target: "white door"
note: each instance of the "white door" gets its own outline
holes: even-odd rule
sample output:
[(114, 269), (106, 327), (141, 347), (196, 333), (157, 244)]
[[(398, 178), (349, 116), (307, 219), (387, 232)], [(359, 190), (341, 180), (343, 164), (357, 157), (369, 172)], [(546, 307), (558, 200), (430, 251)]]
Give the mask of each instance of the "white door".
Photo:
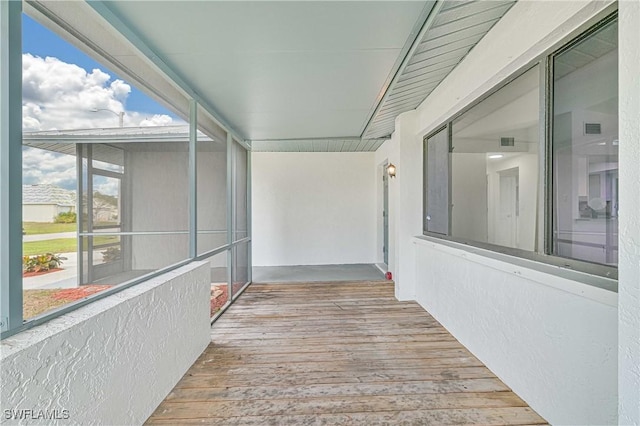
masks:
[(500, 174), (498, 213), (498, 220), (496, 232), (497, 238), (496, 244), (511, 247), (517, 247), (517, 228), (518, 176), (511, 173), (507, 174)]

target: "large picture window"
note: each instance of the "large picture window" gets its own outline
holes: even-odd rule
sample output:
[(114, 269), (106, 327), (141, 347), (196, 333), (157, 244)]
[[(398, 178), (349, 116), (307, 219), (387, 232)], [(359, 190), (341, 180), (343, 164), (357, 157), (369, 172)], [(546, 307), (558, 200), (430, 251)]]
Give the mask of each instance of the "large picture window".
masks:
[(617, 16), (612, 15), (537, 64), (520, 73), (470, 107), (456, 115), (438, 130), (424, 138), (425, 169), (424, 230), (426, 234), (613, 277), (617, 263), (618, 172), (617, 87)]
[(617, 265), (618, 208), (618, 124), (617, 21), (611, 20), (553, 57), (553, 178), (553, 216), (552, 253), (559, 256), (610, 265)]
[(532, 251), (535, 247), (538, 176), (538, 154), (540, 145), (539, 130), (539, 70), (537, 65), (453, 121), (452, 128), (452, 182), (451, 233), (453, 237)]

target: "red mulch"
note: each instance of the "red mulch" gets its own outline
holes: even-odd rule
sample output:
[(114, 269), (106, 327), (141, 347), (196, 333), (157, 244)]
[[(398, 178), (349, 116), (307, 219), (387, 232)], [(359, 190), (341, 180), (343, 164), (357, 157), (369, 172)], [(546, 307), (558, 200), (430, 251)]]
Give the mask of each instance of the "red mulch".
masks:
[(75, 288), (66, 289), (58, 291), (52, 295), (53, 298), (59, 300), (67, 300), (71, 301), (78, 300), (93, 294), (97, 293), (113, 286), (109, 285), (88, 285)]
[(59, 271), (64, 270), (61, 268), (53, 268), (46, 271), (30, 272), (23, 272), (23, 277), (30, 277), (44, 275), (50, 273)]
[[(228, 286), (225, 284), (217, 286), (212, 285), (211, 289), (211, 293), (210, 310), (212, 316), (221, 309), (221, 307), (225, 305), (227, 301), (228, 295)], [(223, 293), (219, 293), (217, 297), (214, 297), (214, 290), (219, 290)]]

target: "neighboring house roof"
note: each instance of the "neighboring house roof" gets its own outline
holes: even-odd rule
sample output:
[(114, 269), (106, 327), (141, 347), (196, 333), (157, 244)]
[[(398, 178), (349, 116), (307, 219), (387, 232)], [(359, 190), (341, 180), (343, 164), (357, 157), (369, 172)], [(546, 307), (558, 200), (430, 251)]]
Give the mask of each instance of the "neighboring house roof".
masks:
[[(189, 124), (179, 124), (178, 125), (111, 128), (76, 129), (60, 130), (32, 131), (23, 131), (23, 145), (70, 155), (76, 155), (76, 144), (85, 143), (115, 144), (153, 142), (182, 142), (187, 143), (189, 139)], [(199, 130), (197, 134), (197, 142), (211, 142), (211, 138)], [(219, 137), (218, 141), (226, 142), (226, 138)]]
[(67, 190), (51, 184), (34, 184), (32, 185), (23, 185), (23, 204), (55, 204), (61, 206), (74, 206), (75, 204), (76, 196), (75, 191)]

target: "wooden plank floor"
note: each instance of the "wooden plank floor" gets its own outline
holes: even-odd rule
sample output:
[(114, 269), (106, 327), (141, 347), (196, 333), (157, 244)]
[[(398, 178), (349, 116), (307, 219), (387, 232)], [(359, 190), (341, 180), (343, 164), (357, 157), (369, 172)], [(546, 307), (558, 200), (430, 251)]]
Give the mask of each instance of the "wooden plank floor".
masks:
[(219, 318), (212, 328), (212, 342), (205, 351), (148, 420), (146, 424), (217, 424), (241, 425), (364, 424), (545, 424), (543, 420), (415, 302), (396, 302), (392, 284), (375, 282), (349, 283), (252, 284), (232, 307)]

